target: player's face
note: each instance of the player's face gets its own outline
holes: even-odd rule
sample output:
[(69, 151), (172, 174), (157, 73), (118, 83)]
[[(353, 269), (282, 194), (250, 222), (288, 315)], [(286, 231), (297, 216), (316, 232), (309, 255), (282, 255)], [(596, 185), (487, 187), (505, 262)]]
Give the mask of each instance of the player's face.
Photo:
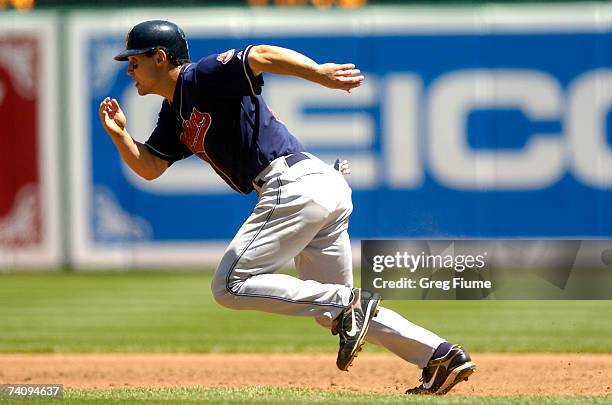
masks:
[(161, 77), (160, 74), (160, 70), (156, 62), (156, 56), (147, 56), (143, 54), (132, 56), (128, 57), (128, 66), (127, 73), (134, 81), (139, 95), (156, 94), (156, 90)]

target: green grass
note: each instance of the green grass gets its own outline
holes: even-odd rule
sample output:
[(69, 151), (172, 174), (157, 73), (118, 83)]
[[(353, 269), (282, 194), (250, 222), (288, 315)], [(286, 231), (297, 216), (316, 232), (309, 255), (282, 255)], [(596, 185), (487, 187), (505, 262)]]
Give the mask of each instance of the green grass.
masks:
[[(289, 317), (256, 312), (227, 310), (215, 303), (210, 292), (211, 273), (128, 272), (124, 273), (13, 273), (0, 275), (0, 352), (119, 352), (126, 351), (149, 352), (273, 352), (313, 351), (336, 352), (338, 341), (311, 319)], [(387, 301), (385, 305), (396, 310), (413, 322), (425, 327), (454, 342), (459, 342), (474, 352), (527, 352), (531, 351), (574, 352), (612, 352), (612, 324), (609, 320), (612, 313), (612, 301)], [(367, 350), (377, 350), (373, 345)]]
[[(408, 397), (402, 394), (368, 394), (298, 389), (259, 387), (247, 388), (140, 388), (101, 390), (66, 390), (64, 401), (36, 400), (27, 401), (27, 404), (48, 404), (59, 403), (74, 404), (103, 403), (140, 404), (183, 403), (228, 404), (390, 404), (436, 404), (445, 405), (468, 404), (480, 405), (491, 404), (610, 404), (610, 396), (520, 396), (498, 397), (464, 397), (456, 396), (434, 397)], [(7, 403), (20, 404), (24, 401), (11, 401)]]

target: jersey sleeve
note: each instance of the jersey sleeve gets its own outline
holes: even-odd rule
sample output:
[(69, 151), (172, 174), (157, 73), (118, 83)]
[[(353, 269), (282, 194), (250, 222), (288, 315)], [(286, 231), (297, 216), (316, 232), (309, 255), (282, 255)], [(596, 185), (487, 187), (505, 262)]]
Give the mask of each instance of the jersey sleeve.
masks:
[(202, 59), (197, 63), (196, 70), (196, 78), (198, 82), (214, 93), (213, 95), (220, 98), (238, 96), (260, 95), (262, 90), (263, 82), (263, 75), (254, 76), (252, 71), (248, 63), (248, 55), (253, 46), (251, 45), (242, 50), (232, 49), (220, 54), (214, 54)]
[(164, 160), (168, 161), (169, 165), (179, 160), (189, 157), (192, 153), (187, 146), (181, 142), (180, 137), (182, 130), (181, 125), (168, 101), (164, 100), (158, 117), (157, 124), (150, 137), (144, 144), (152, 154)]

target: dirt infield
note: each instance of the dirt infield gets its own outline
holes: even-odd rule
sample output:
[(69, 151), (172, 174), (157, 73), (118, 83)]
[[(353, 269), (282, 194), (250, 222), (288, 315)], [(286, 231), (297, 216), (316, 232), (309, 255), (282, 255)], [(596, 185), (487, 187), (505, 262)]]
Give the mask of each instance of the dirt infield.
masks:
[[(68, 388), (86, 388), (196, 386), (217, 387), (266, 386), (293, 387), (368, 392), (402, 392), (407, 388), (417, 384), (420, 372), (417, 368), (406, 364), (391, 355), (363, 353), (348, 374), (335, 369), (335, 356), (331, 354), (154, 354), (0, 354), (0, 383), (62, 383)], [(612, 394), (612, 355), (576, 354), (474, 354), (473, 358), (479, 367), (469, 381), (457, 386), (452, 394), (485, 395), (541, 394)]]

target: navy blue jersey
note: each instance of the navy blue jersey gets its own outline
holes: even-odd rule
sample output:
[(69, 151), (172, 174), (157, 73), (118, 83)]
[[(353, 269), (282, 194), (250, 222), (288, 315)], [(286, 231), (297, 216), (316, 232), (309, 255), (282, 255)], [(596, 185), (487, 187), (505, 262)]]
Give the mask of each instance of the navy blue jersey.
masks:
[(263, 84), (262, 75), (254, 76), (247, 61), (251, 45), (243, 50), (233, 50), (208, 56), (195, 63), (186, 64), (182, 67), (176, 86), (172, 104), (164, 98), (155, 129), (145, 144), (150, 152), (172, 164), (193, 154), (208, 162), (219, 175), (236, 191), (247, 194), (253, 191), (252, 180), (274, 159), (304, 150), (301, 144), (273, 114), (260, 95)]

